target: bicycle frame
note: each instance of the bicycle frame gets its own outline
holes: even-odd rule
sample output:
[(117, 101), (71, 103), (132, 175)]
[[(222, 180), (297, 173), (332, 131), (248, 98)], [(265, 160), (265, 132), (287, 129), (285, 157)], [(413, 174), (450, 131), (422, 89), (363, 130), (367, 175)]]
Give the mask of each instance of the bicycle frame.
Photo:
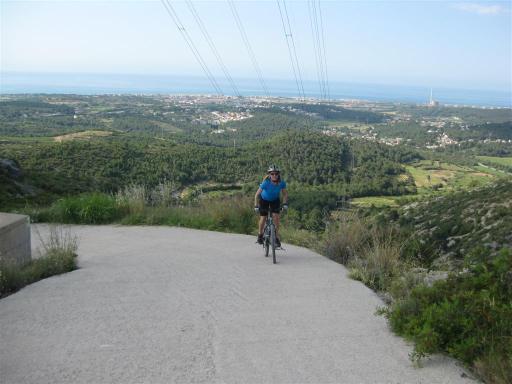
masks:
[(265, 252), (265, 257), (268, 257), (270, 248), (271, 250), (272, 248), (273, 263), (276, 264), (276, 256), (275, 252), (276, 248), (276, 228), (273, 219), (273, 215), (270, 209), (269, 209), (266, 220), (263, 235), (263, 245)]

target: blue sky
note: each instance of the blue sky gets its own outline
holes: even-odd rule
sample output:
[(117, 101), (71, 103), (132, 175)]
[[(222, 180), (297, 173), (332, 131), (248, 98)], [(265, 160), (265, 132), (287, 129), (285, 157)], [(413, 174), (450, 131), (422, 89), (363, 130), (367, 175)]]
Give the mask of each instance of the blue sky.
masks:
[[(510, 91), (512, 84), (512, 15), (510, 2), (488, 1), (472, 2), (452, 1), (321, 1), (325, 29), (328, 78), (334, 81), (504, 90)], [(202, 70), (160, 1), (17, 1), (1, 0), (0, 67), (2, 71), (35, 72), (68, 72), (203, 75)], [(236, 1), (236, 6), (265, 79), (294, 78), (276, 1)], [(256, 77), (226, 1), (192, 1), (233, 77)], [(306, 1), (286, 1), (303, 79), (316, 79), (315, 57)], [(211, 71), (220, 77), (222, 73), (201, 34), (185, 2), (173, 1), (175, 9)]]

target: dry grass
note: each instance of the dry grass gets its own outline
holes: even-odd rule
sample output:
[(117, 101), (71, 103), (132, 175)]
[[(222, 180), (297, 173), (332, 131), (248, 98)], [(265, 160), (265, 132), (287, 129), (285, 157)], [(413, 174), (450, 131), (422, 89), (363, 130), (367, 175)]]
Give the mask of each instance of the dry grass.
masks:
[(156, 187), (149, 191), (149, 202), (152, 206), (165, 207), (169, 207), (177, 204), (179, 198), (175, 184), (171, 181), (165, 180), (159, 183)]
[(370, 241), (363, 246), (362, 250), (353, 257), (347, 265), (351, 270), (351, 277), (355, 279), (363, 282), (368, 286), (379, 291), (388, 290), (394, 280), (403, 274), (404, 265), (400, 258), (402, 245), (396, 240), (398, 236), (393, 228), (382, 229), (374, 227), (370, 231), (369, 239)]
[(120, 206), (125, 206), (130, 214), (139, 214), (143, 213), (148, 199), (148, 192), (146, 186), (142, 185), (137, 185), (133, 184), (125, 187), (117, 192), (115, 196), (117, 204)]
[(43, 256), (53, 255), (60, 253), (76, 256), (76, 252), (78, 248), (78, 240), (77, 236), (72, 234), (70, 230), (64, 227), (55, 225), (50, 225), (48, 235), (45, 239), (36, 227), (36, 233), (40, 241)]
[(102, 137), (111, 136), (113, 132), (107, 131), (87, 130), (89, 131), (86, 131), (57, 136), (54, 137), (54, 141), (59, 142), (68, 141), (78, 139), (89, 139), (92, 137)]
[(145, 210), (146, 207), (156, 207), (165, 208), (174, 206), (179, 202), (179, 198), (175, 184), (169, 180), (165, 180), (151, 189), (144, 185), (138, 185), (132, 184), (125, 187), (116, 193), (115, 198), (119, 206), (127, 208), (129, 214), (142, 214)]
[(351, 271), (351, 277), (364, 283), (375, 290), (387, 290), (395, 279), (402, 275), (406, 269), (400, 258), (402, 245), (398, 240), (398, 235), (395, 228), (382, 228), (363, 218), (354, 213), (349, 212), (343, 216), (328, 229), (324, 246), (325, 254), (330, 258), (347, 266)]
[(20, 266), (9, 264), (0, 264), (0, 298), (13, 293), (27, 285), (51, 276), (68, 272), (76, 269), (76, 252), (78, 248), (78, 239), (68, 230), (55, 226), (51, 226), (49, 230), (49, 234), (46, 239), (36, 230), (37, 235), (39, 236), (43, 253), (42, 257), (35, 259), (24, 265)]
[(365, 244), (369, 241), (368, 234), (369, 223), (365, 220), (361, 218), (356, 214), (351, 212), (347, 212), (339, 216), (337, 220), (328, 227), (325, 244), (325, 254), (330, 258), (340, 263), (345, 265), (359, 253), (363, 248)]

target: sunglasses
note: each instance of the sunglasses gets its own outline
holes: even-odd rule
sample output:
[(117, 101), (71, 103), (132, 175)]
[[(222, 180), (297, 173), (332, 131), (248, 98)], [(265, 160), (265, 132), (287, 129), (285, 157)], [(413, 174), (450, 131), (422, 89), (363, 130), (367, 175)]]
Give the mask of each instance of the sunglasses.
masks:
[(270, 175), (275, 176), (280, 174), (276, 172), (271, 172)]

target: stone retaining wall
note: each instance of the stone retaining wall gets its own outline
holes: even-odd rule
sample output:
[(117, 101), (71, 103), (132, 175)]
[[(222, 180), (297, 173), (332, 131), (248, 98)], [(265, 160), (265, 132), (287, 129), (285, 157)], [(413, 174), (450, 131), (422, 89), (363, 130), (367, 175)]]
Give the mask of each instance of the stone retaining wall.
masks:
[(12, 214), (6, 213), (0, 213), (0, 262), (2, 262), (21, 265), (31, 260), (31, 249), (30, 226), (29, 217), (25, 215)]

